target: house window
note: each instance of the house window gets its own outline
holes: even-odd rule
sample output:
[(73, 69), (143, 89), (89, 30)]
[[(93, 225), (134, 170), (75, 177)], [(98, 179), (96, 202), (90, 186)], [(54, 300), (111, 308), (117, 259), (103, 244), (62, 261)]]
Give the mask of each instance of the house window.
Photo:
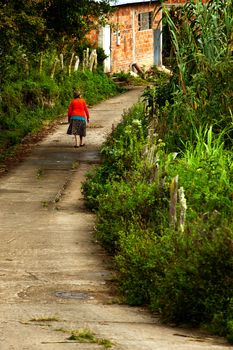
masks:
[(146, 29), (151, 29), (152, 27), (152, 12), (146, 12), (138, 14), (138, 21), (139, 31), (148, 30)]

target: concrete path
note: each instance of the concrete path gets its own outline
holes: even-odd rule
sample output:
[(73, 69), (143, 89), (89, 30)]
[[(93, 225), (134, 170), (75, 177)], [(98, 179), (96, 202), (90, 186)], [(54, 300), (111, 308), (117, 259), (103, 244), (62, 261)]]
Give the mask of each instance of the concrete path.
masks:
[[(128, 92), (97, 105), (90, 110), (92, 126), (88, 131), (85, 148), (74, 150), (72, 137), (66, 135), (67, 125), (59, 125), (55, 132), (36, 145), (30, 155), (7, 175), (0, 179), (0, 350), (52, 350), (77, 349), (88, 350), (103, 349), (103, 339), (111, 341), (115, 350), (190, 350), (232, 349), (222, 339), (208, 336), (186, 329), (167, 327), (159, 324), (158, 320), (142, 308), (134, 308), (114, 303), (114, 286), (112, 282), (114, 275), (109, 257), (95, 241), (93, 233), (95, 221), (95, 216), (85, 210), (80, 187), (86, 173), (99, 159), (98, 149), (109, 133), (112, 125), (121, 119), (122, 112), (136, 102), (141, 92), (141, 88), (135, 88)], [(92, 343), (79, 343), (68, 339), (72, 331), (82, 328), (88, 329), (97, 335)]]

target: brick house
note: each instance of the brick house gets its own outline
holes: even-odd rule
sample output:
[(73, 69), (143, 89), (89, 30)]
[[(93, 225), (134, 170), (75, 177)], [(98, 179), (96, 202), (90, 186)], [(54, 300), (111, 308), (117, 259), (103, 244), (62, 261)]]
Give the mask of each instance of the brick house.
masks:
[[(162, 25), (161, 20), (162, 12), (157, 10), (161, 7), (160, 0), (115, 0), (111, 2), (116, 11), (112, 14), (108, 25), (100, 29), (98, 34), (95, 38), (97, 45), (103, 48), (108, 57), (105, 61), (105, 72), (109, 72), (113, 73), (122, 71), (127, 72), (132, 69), (132, 65), (136, 64), (141, 67), (149, 68), (153, 65), (162, 65)], [(166, 5), (177, 5), (187, 2), (184, 0), (167, 0)]]

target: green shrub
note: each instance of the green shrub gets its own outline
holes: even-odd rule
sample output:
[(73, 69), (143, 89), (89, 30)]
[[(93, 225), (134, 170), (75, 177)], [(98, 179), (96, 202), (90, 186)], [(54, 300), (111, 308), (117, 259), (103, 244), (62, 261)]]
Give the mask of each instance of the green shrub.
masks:
[(110, 181), (103, 187), (102, 191), (97, 198), (98, 202), (98, 210), (97, 214), (98, 218), (97, 231), (97, 236), (105, 245), (108, 249), (113, 250), (118, 249), (119, 241), (119, 231), (121, 231), (124, 226), (126, 230), (130, 226), (132, 221), (138, 221), (141, 228), (153, 227), (156, 226), (156, 234), (161, 235), (165, 220), (163, 211), (164, 207), (167, 208), (167, 203), (165, 195), (158, 191), (158, 187), (156, 183), (149, 185), (145, 182), (139, 180), (139, 176), (135, 176), (122, 181)]
[(154, 255), (153, 253), (157, 237), (152, 230), (142, 227), (140, 217), (136, 218), (134, 215), (126, 227), (120, 227), (118, 234), (119, 247), (115, 257), (116, 264), (120, 274), (119, 282), (121, 291), (124, 295), (128, 304), (133, 305), (148, 305), (150, 301), (150, 287), (153, 277), (150, 270), (153, 269), (154, 264), (153, 259)]
[(124, 114), (122, 121), (117, 126), (112, 135), (107, 140), (101, 149), (102, 161), (102, 165), (87, 175), (87, 179), (82, 186), (83, 193), (86, 199), (86, 204), (90, 209), (97, 210), (100, 201), (98, 196), (106, 192), (105, 185), (109, 182), (118, 181), (123, 177), (127, 178), (129, 171), (137, 171), (142, 166), (141, 157), (141, 153), (145, 144), (147, 135), (147, 122), (144, 118), (144, 104), (139, 104), (132, 107), (128, 114)]
[(71, 77), (65, 77), (59, 86), (60, 90), (60, 97), (63, 104), (68, 104), (70, 99), (73, 98), (73, 93), (74, 89), (79, 89), (82, 93), (83, 97), (85, 98), (89, 105), (93, 105), (100, 101), (105, 99), (107, 97), (113, 96), (120, 91), (116, 85), (107, 75), (102, 72), (92, 72), (87, 70), (85, 71), (78, 71), (73, 73)]

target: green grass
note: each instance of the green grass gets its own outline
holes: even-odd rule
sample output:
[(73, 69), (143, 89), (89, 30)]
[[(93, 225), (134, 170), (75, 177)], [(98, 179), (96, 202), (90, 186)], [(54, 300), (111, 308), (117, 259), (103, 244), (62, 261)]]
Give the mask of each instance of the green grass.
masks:
[(113, 347), (113, 343), (109, 340), (104, 338), (100, 338), (96, 336), (94, 332), (87, 328), (83, 328), (74, 330), (70, 329), (72, 330), (61, 328), (60, 329), (56, 329), (56, 331), (72, 334), (67, 338), (67, 340), (74, 341), (78, 343), (82, 343), (97, 344), (103, 346), (103, 348), (107, 349)]
[(55, 315), (50, 315), (52, 316), (41, 316), (35, 317), (31, 319), (30, 318), (30, 322), (56, 322), (60, 321), (60, 318), (59, 317)]

